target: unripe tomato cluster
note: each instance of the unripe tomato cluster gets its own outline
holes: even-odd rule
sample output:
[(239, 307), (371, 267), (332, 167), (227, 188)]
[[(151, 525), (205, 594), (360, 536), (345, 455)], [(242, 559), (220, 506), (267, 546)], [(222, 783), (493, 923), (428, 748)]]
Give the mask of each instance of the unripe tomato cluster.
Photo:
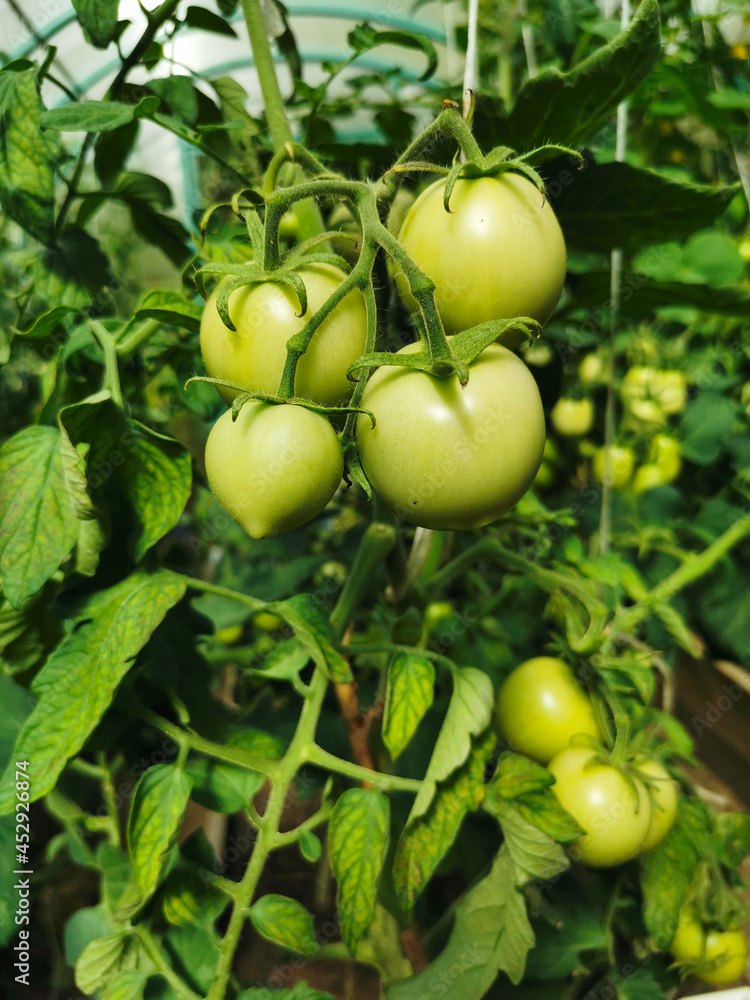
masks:
[[(365, 386), (356, 425), (357, 448), (366, 477), (382, 502), (407, 522), (430, 528), (474, 528), (490, 523), (508, 511), (529, 488), (540, 465), (545, 439), (544, 415), (537, 386), (525, 363), (509, 349), (519, 346), (520, 333), (487, 347), (469, 366), (469, 382), (462, 386), (454, 375), (443, 379), (412, 368), (386, 366), (376, 369)], [(562, 232), (548, 203), (530, 180), (508, 171), (497, 176), (458, 180), (451, 194), (450, 212), (443, 207), (445, 180), (434, 183), (411, 206), (399, 226), (401, 244), (419, 268), (435, 282), (435, 303), (445, 331), (450, 335), (489, 321), (528, 315), (543, 323), (553, 311), (562, 290), (566, 261)], [(299, 526), (320, 512), (336, 491), (342, 475), (341, 446), (327, 417), (296, 404), (246, 402), (235, 421), (228, 412), (212, 428), (205, 453), (208, 480), (219, 502), (255, 538)], [(208, 376), (242, 385), (253, 393), (278, 393), (290, 338), (300, 332), (346, 277), (333, 265), (314, 263), (296, 271), (307, 291), (308, 310), (301, 316), (296, 293), (285, 283), (269, 280), (247, 284), (230, 292), (227, 309), (235, 331), (225, 325), (217, 309), (218, 288), (209, 298), (201, 322), (201, 349)], [(345, 405), (353, 390), (346, 371), (365, 351), (367, 320), (363, 294), (355, 288), (325, 318), (298, 363), (294, 395), (328, 407)], [(395, 281), (408, 309), (418, 309), (400, 270)], [(218, 387), (227, 403), (236, 397), (237, 389)], [(418, 351), (419, 342), (402, 347), (402, 355)]]
[(680, 912), (677, 931), (669, 948), (676, 960), (684, 964), (696, 975), (708, 984), (716, 986), (729, 984), (739, 979), (745, 971), (748, 956), (747, 941), (741, 930), (721, 930), (703, 926), (693, 908), (687, 904)]
[(666, 836), (677, 818), (677, 784), (658, 760), (638, 757), (629, 767), (620, 767), (606, 756), (600, 746), (602, 735), (591, 700), (566, 663), (554, 657), (537, 657), (523, 663), (509, 674), (498, 693), (497, 716), (500, 734), (510, 748), (548, 766), (555, 779), (553, 790), (560, 803), (585, 832), (570, 849), (573, 858), (595, 867), (613, 866), (651, 850)]

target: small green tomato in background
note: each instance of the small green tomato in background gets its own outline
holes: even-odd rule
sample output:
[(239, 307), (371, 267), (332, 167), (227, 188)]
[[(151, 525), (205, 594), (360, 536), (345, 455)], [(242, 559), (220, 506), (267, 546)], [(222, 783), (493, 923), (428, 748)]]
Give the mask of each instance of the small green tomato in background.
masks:
[(719, 986), (734, 982), (743, 975), (747, 962), (747, 942), (742, 930), (724, 930), (704, 929), (691, 907), (683, 907), (679, 916), (678, 928), (670, 947), (671, 952), (678, 961), (690, 964), (694, 973), (707, 984)]
[(224, 627), (215, 632), (215, 638), (224, 645), (233, 645), (240, 641), (243, 635), (244, 630), (243, 625), (238, 624)]
[(679, 440), (667, 434), (659, 433), (654, 436), (651, 443), (649, 456), (650, 462), (656, 465), (660, 470), (665, 483), (671, 482), (679, 475), (682, 463), (681, 456), (681, 446)]
[(569, 744), (574, 735), (583, 734), (599, 740), (601, 735), (589, 696), (577, 682), (569, 666), (560, 659), (552, 657), (536, 657), (524, 662), (513, 670), (504, 681), (498, 694), (497, 717), (500, 733), (510, 747), (542, 763), (546, 763)]
[(665, 477), (663, 471), (658, 465), (652, 463), (648, 463), (638, 467), (633, 478), (632, 488), (634, 493), (640, 494), (662, 486), (666, 485), (668, 481)]
[(578, 399), (567, 397), (560, 397), (551, 411), (551, 417), (553, 425), (559, 434), (566, 437), (584, 436), (592, 427), (594, 415), (594, 406), (592, 400), (588, 398)]
[[(357, 417), (357, 443), (362, 466), (373, 489), (391, 510), (408, 522), (428, 528), (461, 529), (478, 527), (491, 523), (514, 506), (530, 486), (541, 462), (545, 437), (544, 414), (536, 382), (523, 361), (505, 347), (491, 343), (469, 367), (470, 379), (463, 387), (455, 376), (441, 378), (410, 368), (385, 366), (377, 369), (366, 384), (360, 405), (375, 415), (375, 427), (365, 412)], [(398, 353), (414, 353), (420, 346), (412, 343)]]
[(622, 489), (629, 483), (635, 466), (635, 456), (633, 450), (628, 447), (614, 445), (609, 450), (609, 465), (607, 469), (607, 450), (603, 446), (597, 449), (593, 456), (592, 464), (594, 476), (599, 482), (604, 483), (608, 474), (610, 485), (617, 489)]
[(597, 761), (595, 749), (574, 746), (563, 750), (554, 757), (548, 766), (556, 780), (552, 789), (561, 805), (572, 815), (585, 832), (571, 847), (571, 854), (575, 860), (597, 867), (609, 867), (623, 863), (638, 853), (647, 836), (651, 821), (650, 798), (643, 783), (636, 777), (627, 778), (623, 772), (612, 764)]
[(265, 611), (260, 611), (253, 618), (254, 625), (260, 630), (268, 632), (273, 632), (279, 629), (282, 625), (283, 621), (278, 615)]
[(551, 488), (554, 484), (556, 477), (556, 472), (552, 465), (548, 462), (543, 460), (534, 479), (532, 484), (535, 489), (545, 490)]
[(677, 370), (655, 371), (650, 384), (650, 392), (652, 396), (660, 405), (663, 411), (668, 414), (675, 414), (681, 412), (686, 405), (687, 395), (686, 381), (683, 373)]
[[(455, 333), (492, 320), (529, 315), (543, 325), (554, 310), (562, 291), (566, 270), (566, 252), (562, 232), (550, 204), (530, 180), (509, 171), (498, 176), (457, 180), (451, 196), (449, 213), (443, 203), (445, 180), (440, 179), (420, 194), (401, 225), (399, 241), (416, 265), (435, 281), (435, 303), (447, 333)], [(402, 272), (395, 275), (399, 291), (409, 310), (416, 311), (418, 305), (410, 294)], [(513, 331), (499, 341), (513, 350), (523, 342), (523, 334)]]
[(229, 409), (213, 426), (206, 445), (205, 462), (209, 484), (221, 506), (254, 538), (263, 538), (301, 526), (321, 512), (336, 492), (343, 474), (343, 454), (337, 435), (326, 418), (301, 406), (286, 404), (274, 405), (250, 400), (242, 408), (235, 422)]
[[(224, 325), (216, 307), (217, 290), (208, 298), (201, 321), (200, 338), (201, 351), (208, 375), (240, 384), (258, 392), (275, 394), (278, 390), (287, 355), (286, 342), (299, 332), (345, 279), (344, 271), (327, 264), (314, 264), (297, 271), (307, 290), (308, 311), (299, 317), (299, 301), (290, 287), (273, 282), (253, 283), (236, 289), (229, 297), (229, 314), (237, 329), (232, 331)], [(330, 407), (348, 399), (352, 391), (352, 384), (346, 377), (347, 368), (364, 352), (367, 324), (364, 297), (358, 289), (353, 289), (334, 309), (316, 331), (306, 352), (298, 361), (295, 394)], [(230, 403), (237, 394), (233, 389), (219, 388), (222, 397)]]
[(600, 355), (596, 353), (589, 353), (581, 361), (578, 368), (578, 374), (581, 381), (586, 385), (591, 385), (603, 381), (605, 373), (604, 368), (604, 362)]
[(640, 849), (641, 853), (646, 853), (658, 845), (672, 828), (677, 817), (678, 805), (678, 786), (661, 763), (657, 760), (651, 759), (637, 765), (637, 770), (648, 779), (646, 783), (651, 802), (651, 821), (647, 835)]

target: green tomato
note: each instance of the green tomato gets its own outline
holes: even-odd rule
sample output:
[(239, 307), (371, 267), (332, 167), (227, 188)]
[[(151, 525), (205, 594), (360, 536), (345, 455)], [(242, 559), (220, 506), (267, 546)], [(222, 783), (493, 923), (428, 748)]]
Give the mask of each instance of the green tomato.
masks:
[(206, 445), (205, 462), (209, 484), (221, 506), (255, 539), (270, 536), (301, 526), (321, 512), (333, 496), (341, 481), (343, 470), (342, 450), (337, 435), (326, 418), (301, 406), (285, 404), (277, 405), (249, 401), (242, 408), (235, 422), (229, 409), (213, 426)]
[[(440, 378), (410, 368), (385, 366), (376, 370), (366, 385), (360, 405), (375, 414), (375, 427), (366, 413), (357, 417), (357, 442), (362, 466), (373, 488), (387, 506), (405, 521), (428, 528), (445, 529), (475, 528), (492, 522), (510, 509), (529, 488), (541, 462), (545, 436), (544, 415), (538, 389), (531, 373), (519, 358), (500, 345), (492, 344), (469, 366), (470, 381), (463, 387), (455, 376)], [(398, 353), (413, 353), (421, 347), (415, 342)]]
[(679, 474), (681, 469), (681, 446), (679, 440), (667, 434), (659, 433), (654, 436), (651, 443), (649, 456), (651, 463), (655, 464), (660, 470), (664, 483), (672, 482)]
[[(450, 198), (450, 212), (446, 212), (443, 203), (445, 180), (436, 181), (421, 194), (406, 215), (398, 239), (415, 264), (434, 280), (436, 305), (447, 332), (455, 333), (492, 320), (528, 315), (543, 324), (549, 318), (561, 294), (566, 270), (566, 254), (562, 232), (550, 204), (530, 181), (509, 171), (498, 176), (458, 180)], [(395, 276), (400, 293), (411, 312), (418, 309), (401, 272)], [(513, 349), (521, 344), (525, 337), (516, 331), (501, 338), (500, 342)]]
[(658, 760), (651, 759), (637, 765), (637, 770), (649, 779), (646, 784), (651, 803), (651, 822), (645, 839), (640, 848), (640, 853), (646, 853), (658, 845), (671, 829), (676, 820), (678, 808), (678, 785)]
[(646, 463), (636, 470), (632, 485), (633, 492), (637, 494), (641, 494), (650, 490), (667, 484), (668, 480), (666, 479), (662, 470), (658, 465), (650, 463)]
[(623, 489), (628, 483), (633, 473), (635, 462), (635, 456), (632, 448), (614, 445), (609, 450), (609, 466), (607, 470), (607, 450), (603, 447), (598, 448), (594, 454), (592, 463), (594, 475), (599, 482), (604, 483), (607, 475), (609, 476), (610, 485), (616, 489)]
[(260, 611), (254, 616), (253, 621), (255, 626), (262, 631), (271, 632), (277, 631), (283, 624), (282, 618), (275, 614), (265, 611)]
[(568, 747), (556, 755), (548, 765), (556, 780), (552, 788), (559, 802), (576, 820), (585, 832), (570, 849), (574, 859), (596, 867), (610, 867), (624, 862), (637, 854), (646, 838), (651, 820), (650, 799), (645, 787), (637, 777), (628, 780), (618, 768), (610, 764), (595, 761), (596, 751), (585, 747)]
[(604, 362), (598, 353), (589, 353), (581, 361), (578, 368), (579, 379), (586, 385), (591, 385), (603, 380), (604, 374)]
[(695, 974), (707, 984), (719, 986), (728, 984), (737, 980), (743, 975), (747, 961), (747, 942), (744, 934), (739, 930), (720, 931), (711, 929), (705, 930), (690, 907), (684, 907), (680, 912), (677, 932), (670, 946), (673, 955), (678, 961), (690, 964)]
[(546, 763), (567, 746), (575, 735), (583, 734), (600, 740), (601, 735), (589, 697), (577, 682), (569, 666), (559, 659), (552, 657), (536, 657), (524, 662), (513, 670), (504, 681), (498, 694), (497, 717), (500, 733), (510, 747), (542, 763)]
[(242, 625), (227, 626), (216, 631), (215, 638), (224, 645), (234, 645), (242, 638), (244, 629)]
[(650, 383), (650, 392), (652, 396), (660, 405), (665, 414), (675, 414), (680, 412), (685, 408), (687, 397), (686, 382), (684, 374), (677, 370), (665, 370), (655, 372)]
[(591, 398), (576, 399), (568, 397), (560, 397), (551, 411), (551, 418), (554, 426), (558, 433), (566, 437), (581, 436), (587, 433), (592, 427), (594, 416), (594, 406)]
[[(292, 336), (302, 330), (313, 314), (318, 311), (345, 278), (344, 272), (330, 265), (315, 264), (300, 269), (297, 273), (305, 284), (308, 298), (308, 311), (299, 317), (299, 301), (290, 287), (274, 282), (255, 283), (236, 289), (229, 297), (229, 313), (238, 330), (230, 331), (223, 323), (216, 307), (216, 291), (208, 298), (201, 321), (200, 344), (206, 371), (211, 377), (222, 378), (244, 385), (253, 390), (270, 394), (277, 393), (287, 355), (286, 344)], [(296, 395), (332, 406), (348, 399), (352, 391), (352, 384), (346, 377), (347, 368), (364, 352), (367, 326), (364, 296), (355, 288), (339, 303), (316, 331), (308, 348), (298, 363), (295, 390)], [(220, 393), (228, 403), (238, 394), (232, 389), (219, 388)]]
[(431, 632), (438, 626), (440, 622), (452, 616), (454, 611), (453, 606), (448, 602), (442, 601), (440, 602), (431, 602), (426, 608), (424, 614), (424, 623), (427, 630)]

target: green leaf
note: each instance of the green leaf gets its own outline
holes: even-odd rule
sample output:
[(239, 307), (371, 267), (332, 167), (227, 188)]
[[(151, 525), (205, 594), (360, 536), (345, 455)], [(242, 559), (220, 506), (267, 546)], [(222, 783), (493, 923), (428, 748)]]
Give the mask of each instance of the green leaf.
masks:
[(78, 536), (78, 524), (64, 469), (61, 435), (56, 428), (31, 425), (10, 438), (0, 450), (0, 579), (4, 593), (14, 607), (39, 590), (70, 552)]
[(177, 219), (154, 210), (148, 202), (133, 198), (128, 203), (134, 229), (143, 239), (159, 248), (174, 265), (180, 269), (194, 253), (188, 245), (189, 233)]
[(71, 0), (86, 38), (95, 46), (99, 48), (107, 48), (114, 37), (117, 29), (119, 0)]
[(551, 786), (554, 782), (554, 777), (548, 769), (524, 756), (509, 752), (503, 752), (498, 759), (497, 766), (487, 790), (490, 797), (496, 795), (506, 800), (513, 800), (528, 793), (542, 790)]
[(202, 928), (207, 932), (211, 932), (215, 921), (230, 903), (230, 897), (217, 886), (210, 884), (205, 875), (213, 870), (182, 860), (169, 874), (161, 886), (159, 896), (162, 912), (166, 920), (174, 926), (189, 926)]
[(182, 768), (174, 763), (150, 767), (139, 779), (134, 790), (129, 814), (127, 834), (131, 863), (142, 894), (142, 902), (146, 901), (154, 891), (163, 873), (166, 856), (176, 839), (189, 799), (192, 783), (189, 777)]
[(660, 948), (667, 948), (676, 933), (679, 911), (700, 859), (704, 854), (707, 843), (708, 827), (706, 808), (699, 801), (680, 799), (677, 821), (665, 838), (659, 845), (641, 858), (641, 883), (644, 899), (643, 917), (646, 928)]
[(232, 814), (248, 807), (266, 780), (264, 775), (241, 767), (203, 757), (188, 759), (186, 770), (193, 783), (192, 796), (197, 803), (216, 812)]
[(175, 526), (189, 498), (192, 484), (192, 467), (190, 454), (185, 446), (175, 439), (157, 432), (131, 419), (127, 422), (131, 434), (123, 440), (126, 448), (125, 459), (117, 478), (123, 483), (127, 483), (127, 494), (134, 507), (142, 530), (134, 544), (135, 560), (140, 561), (150, 547)]
[(203, 310), (201, 305), (187, 300), (183, 296), (171, 291), (158, 289), (148, 291), (137, 308), (135, 314), (136, 319), (156, 319), (161, 322), (196, 332), (200, 329), (200, 323)]
[(198, 93), (189, 76), (172, 75), (168, 77), (153, 79), (149, 82), (149, 89), (161, 99), (173, 115), (187, 125), (194, 126), (199, 114)]
[(439, 989), (442, 1000), (481, 1000), (502, 969), (515, 984), (519, 982), (523, 974), (526, 955), (534, 943), (534, 936), (527, 916), (525, 903), (516, 886), (512, 860), (504, 846), (496, 857), (490, 873), (465, 894), (458, 906), (453, 929), (447, 945), (437, 958), (420, 973), (410, 978), (389, 984), (386, 988), (386, 1000), (423, 1000)]
[(77, 310), (64, 305), (58, 305), (36, 317), (31, 327), (25, 330), (18, 330), (22, 335), (31, 338), (42, 337), (46, 336), (61, 325), (62, 319)]
[(683, 412), (680, 425), (680, 434), (683, 457), (700, 465), (709, 465), (716, 461), (723, 449), (727, 434), (734, 422), (736, 415), (735, 404), (726, 397), (711, 391), (703, 391)]
[[(31, 801), (46, 794), (54, 785), (67, 760), (80, 750), (110, 704), (118, 685), (132, 664), (134, 658), (170, 608), (180, 600), (186, 589), (183, 578), (167, 570), (151, 574), (137, 572), (108, 590), (94, 594), (82, 602), (75, 619), (79, 626), (62, 640), (33, 681), (32, 688), (40, 700), (22, 729), (15, 746), (13, 759), (31, 761)], [(13, 771), (8, 770), (0, 783), (0, 813), (9, 811), (14, 805)]]
[(158, 110), (159, 98), (154, 96), (143, 97), (136, 105), (113, 101), (88, 100), (80, 103), (73, 103), (47, 111), (41, 118), (40, 123), (42, 129), (49, 129), (62, 132), (82, 132), (97, 133), (115, 130), (139, 118), (151, 116)]
[(394, 45), (421, 51), (425, 54), (428, 61), (427, 67), (419, 79), (423, 81), (434, 75), (438, 62), (436, 51), (432, 43), (426, 36), (410, 32), (396, 31), (377, 31), (368, 24), (364, 23), (357, 26), (348, 36), (349, 45), (359, 54), (366, 52), (379, 45)]
[(750, 814), (746, 813), (726, 812), (718, 812), (715, 817), (716, 839), (717, 852), (720, 861), (730, 869), (738, 869), (750, 852)]
[(574, 973), (587, 971), (586, 965), (579, 958), (581, 952), (605, 949), (608, 943), (608, 934), (602, 914), (593, 909), (588, 900), (573, 896), (566, 897), (564, 907), (553, 904), (554, 923), (541, 922), (535, 924), (536, 942), (528, 957), (526, 975), (532, 979), (552, 980), (569, 976)]
[(750, 93), (729, 88), (721, 88), (707, 95), (706, 100), (716, 107), (721, 109), (750, 111)]
[(427, 657), (398, 652), (391, 661), (388, 673), (382, 736), (391, 758), (395, 760), (409, 743), (420, 721), (433, 702), (435, 673), (433, 664)]
[(191, 6), (187, 8), (185, 19), (185, 23), (193, 29), (211, 32), (235, 38), (237, 37), (236, 33), (229, 23), (223, 18), (204, 8), (195, 6)]
[(121, 971), (109, 985), (106, 995), (106, 1000), (143, 1000), (144, 988), (148, 978), (147, 972), (131, 969)]
[(520, 755), (505, 752), (500, 756), (495, 774), (487, 787), (482, 805), (484, 809), (499, 819), (504, 813), (507, 803), (511, 803), (521, 817), (548, 837), (563, 844), (575, 840), (584, 832), (575, 820), (560, 805), (551, 789), (552, 775), (546, 768)]
[(0, 202), (5, 213), (33, 237), (46, 244), (54, 242), (54, 178), (53, 165), (59, 153), (59, 143), (56, 136), (45, 136), (39, 129), (40, 119), (44, 109), (38, 90), (36, 68), (14, 69), (8, 67), (0, 73), (0, 133), (3, 139), (0, 149)]
[(298, 594), (278, 604), (277, 610), (292, 627), (300, 641), (305, 647), (316, 664), (323, 667), (335, 683), (347, 683), (353, 679), (348, 663), (340, 653), (333, 647), (331, 625), (320, 603), (313, 594)]
[(710, 226), (723, 211), (736, 191), (735, 187), (715, 187), (673, 182), (651, 171), (618, 162), (596, 165), (587, 160), (585, 168), (578, 173), (574, 166), (563, 167), (560, 159), (544, 166), (544, 175), (550, 180), (548, 193), (568, 244), (585, 250), (608, 252), (617, 247), (629, 250), (668, 240), (686, 240), (698, 229)]
[(426, 813), (435, 794), (438, 783), (443, 781), (467, 760), (472, 747), (471, 738), (483, 731), (490, 722), (494, 698), (492, 684), (487, 674), (477, 668), (464, 667), (455, 669), (453, 676), (453, 691), (449, 707), (437, 740), (421, 787), (415, 799), (408, 822), (412, 823), (416, 818)]
[(289, 989), (274, 990), (271, 994), (266, 987), (254, 987), (244, 991), (238, 996), (236, 1000), (267, 1000), (271, 997), (275, 1000), (336, 1000), (331, 995), (309, 987), (305, 981), (300, 981)]
[[(163, 941), (168, 960), (177, 976), (201, 997), (206, 995), (214, 980), (219, 956), (218, 938), (214, 929), (203, 926), (188, 925), (170, 927)], [(174, 996), (174, 1000), (182, 1000), (178, 996)]]
[(337, 903), (342, 937), (351, 954), (355, 954), (357, 946), (373, 919), (377, 897), (378, 882), (388, 844), (390, 807), (389, 800), (378, 790), (357, 788), (345, 791), (336, 802), (329, 824), (328, 843), (332, 869), (338, 885)]
[(406, 914), (411, 911), (416, 900), (454, 842), (466, 813), (477, 808), (484, 794), (484, 773), (486, 761), (491, 757), (495, 742), (494, 734), (488, 734), (473, 749), (466, 763), (440, 786), (426, 814), (419, 817), (407, 826), (401, 836), (393, 863), (393, 881), (400, 903)]
[[(642, 968), (634, 968), (629, 975), (621, 975), (615, 981), (618, 1000), (665, 1000), (666, 996), (661, 987), (649, 970)], [(601, 991), (600, 995), (606, 995), (606, 986), (597, 985), (597, 992)], [(613, 981), (609, 978), (605, 983)]]
[(285, 948), (303, 954), (311, 955), (317, 952), (318, 944), (315, 935), (313, 918), (303, 905), (295, 900), (278, 894), (266, 894), (256, 901), (249, 910), (249, 917), (255, 928), (262, 936)]
[(519, 149), (528, 149), (543, 143), (563, 143), (567, 146), (574, 146), (595, 133), (615, 112), (618, 104), (649, 75), (660, 54), (658, 3), (654, 0), (644, 0), (638, 6), (629, 28), (566, 73), (552, 67), (527, 82), (519, 92), (511, 113), (497, 122), (489, 136), (482, 134), (487, 129), (478, 112), (476, 129), (479, 141), (488, 145), (504, 144)]
[(503, 832), (507, 849), (515, 868), (517, 882), (524, 882), (536, 879), (550, 879), (566, 869), (569, 864), (568, 860), (561, 847), (550, 837), (524, 818), (519, 810), (510, 805), (502, 805), (495, 814), (499, 819)]
[(115, 929), (110, 923), (106, 907), (102, 902), (94, 907), (88, 907), (77, 910), (70, 918), (65, 925), (64, 936), (64, 952), (66, 962), (73, 968), (86, 946), (96, 939), (115, 934)]
[(319, 860), (322, 854), (322, 844), (318, 836), (311, 831), (303, 831), (299, 838), (298, 844), (301, 855), (309, 862), (314, 864)]
[(248, 112), (246, 108), (248, 97), (247, 93), (240, 83), (228, 76), (222, 76), (209, 81), (219, 99), (223, 115), (226, 122), (240, 121), (243, 127), (234, 135), (237, 142), (244, 147), (249, 147), (254, 137), (258, 135), (260, 130), (258, 125)]
[(124, 931), (105, 937), (101, 937), (88, 944), (79, 957), (75, 967), (75, 984), (85, 995), (96, 995), (115, 983), (124, 971), (141, 971), (145, 973), (151, 973), (155, 971), (153, 963), (138, 941)]
[(89, 484), (95, 490), (105, 490), (111, 478), (119, 497), (125, 497), (137, 521), (138, 530), (130, 540), (137, 561), (177, 523), (189, 497), (192, 483), (192, 466), (189, 452), (180, 442), (148, 428), (134, 420), (125, 418), (120, 409), (113, 404), (107, 395), (98, 394), (85, 401), (65, 407), (60, 414), (60, 423), (74, 445), (88, 444), (90, 448), (85, 465)]

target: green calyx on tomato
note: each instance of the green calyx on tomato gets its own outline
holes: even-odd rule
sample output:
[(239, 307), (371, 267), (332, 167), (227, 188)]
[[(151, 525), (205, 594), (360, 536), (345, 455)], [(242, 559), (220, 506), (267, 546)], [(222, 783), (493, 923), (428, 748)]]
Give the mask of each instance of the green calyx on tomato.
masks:
[(497, 717), (500, 734), (510, 748), (545, 764), (567, 747), (575, 736), (582, 735), (598, 741), (602, 737), (589, 696), (576, 680), (569, 666), (560, 659), (552, 657), (536, 657), (522, 663), (511, 672), (500, 687), (497, 703)]
[[(241, 384), (253, 391), (274, 395), (278, 390), (287, 355), (287, 340), (301, 331), (346, 277), (343, 271), (329, 264), (316, 263), (300, 268), (297, 272), (307, 291), (307, 310), (302, 317), (296, 293), (288, 285), (273, 281), (253, 282), (235, 289), (229, 296), (229, 314), (237, 330), (233, 331), (223, 324), (216, 305), (218, 287), (208, 298), (201, 321), (200, 342), (204, 363), (209, 376)], [(349, 399), (353, 385), (347, 378), (347, 369), (365, 351), (367, 323), (364, 295), (353, 288), (322, 322), (298, 363), (295, 384), (295, 394), (330, 407)], [(219, 386), (219, 392), (228, 403), (237, 395), (235, 390)]]
[[(505, 172), (498, 176), (460, 177), (450, 194), (450, 212), (444, 206), (446, 181), (442, 178), (423, 191), (407, 213), (398, 234), (401, 245), (420, 269), (435, 282), (435, 302), (447, 334), (454, 333), (497, 319), (530, 316), (542, 324), (549, 318), (560, 296), (566, 272), (566, 254), (563, 236), (550, 204), (530, 180), (515, 173)], [(416, 311), (418, 305), (409, 292), (402, 272), (396, 274), (397, 287), (409, 310)], [(500, 342), (513, 349), (521, 345), (524, 335), (514, 330), (502, 335)]]
[[(372, 374), (363, 393), (360, 405), (375, 416), (375, 427), (367, 414), (357, 417), (357, 444), (362, 466), (374, 491), (391, 510), (408, 522), (428, 528), (447, 529), (473, 528), (489, 524), (508, 511), (529, 488), (541, 461), (545, 438), (544, 415), (538, 389), (531, 373), (519, 358), (500, 345), (490, 344), (469, 366), (470, 380), (463, 387), (455, 376), (440, 378), (409, 367), (381, 367)], [(420, 344), (407, 345), (398, 354), (417, 353)]]
[(209, 484), (221, 506), (254, 538), (263, 538), (301, 526), (321, 512), (333, 496), (341, 481), (343, 472), (343, 455), (338, 437), (326, 418), (302, 406), (286, 404), (276, 405), (250, 400), (244, 404), (234, 422), (230, 410), (226, 411), (213, 426), (206, 445), (205, 462)]
[(669, 949), (678, 961), (685, 964), (692, 972), (709, 985), (726, 985), (740, 978), (745, 971), (748, 950), (745, 936), (741, 930), (721, 930), (704, 928), (691, 906), (684, 906), (680, 912), (677, 931)]
[(649, 832), (652, 819), (651, 800), (645, 785), (634, 771), (626, 771), (600, 757), (595, 749), (581, 746), (571, 746), (558, 753), (547, 766), (556, 779), (552, 789), (563, 808), (571, 814), (585, 832), (571, 847), (571, 854), (574, 859), (595, 867), (608, 867), (620, 864), (635, 856), (641, 849)]
[(606, 481), (616, 489), (622, 489), (628, 484), (632, 476), (635, 464), (635, 454), (630, 447), (614, 445), (609, 450), (609, 462), (607, 462), (607, 449), (602, 446), (595, 451), (592, 461), (593, 472), (596, 479), (602, 483)]
[(570, 397), (561, 397), (555, 404), (551, 413), (552, 423), (558, 433), (566, 437), (575, 437), (585, 435), (592, 427), (594, 415), (594, 405), (590, 398), (575, 399)]

